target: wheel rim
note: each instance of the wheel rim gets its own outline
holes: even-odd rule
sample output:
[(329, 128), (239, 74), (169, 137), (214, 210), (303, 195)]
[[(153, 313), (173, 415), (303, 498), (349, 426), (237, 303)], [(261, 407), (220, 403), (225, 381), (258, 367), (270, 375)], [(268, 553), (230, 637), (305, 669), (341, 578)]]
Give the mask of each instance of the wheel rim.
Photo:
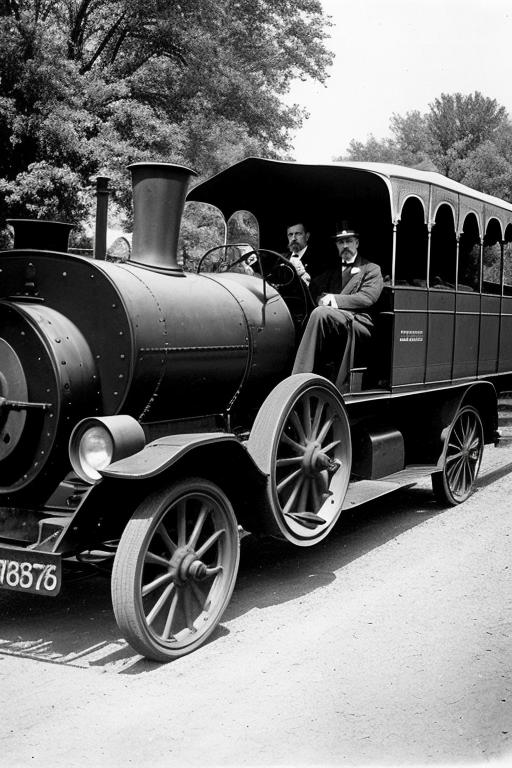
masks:
[(199, 645), (215, 626), (229, 599), (238, 565), (238, 531), (233, 525), (221, 500), (208, 493), (188, 491), (165, 508), (155, 520), (139, 560), (139, 605), (145, 628), (153, 643), (165, 650), (175, 653)]
[(275, 504), (286, 530), (303, 539), (316, 540), (323, 537), (333, 525), (339, 515), (349, 480), (351, 458), (348, 421), (344, 410), (338, 399), (325, 387), (313, 386), (300, 394), (293, 402), (285, 414), (275, 440), (272, 473), (272, 490)]
[(468, 409), (460, 412), (452, 428), (448, 442), (445, 463), (445, 477), (448, 488), (455, 501), (460, 502), (466, 499), (470, 494), (478, 473), (483, 451), (483, 432), (480, 419), (473, 409)]

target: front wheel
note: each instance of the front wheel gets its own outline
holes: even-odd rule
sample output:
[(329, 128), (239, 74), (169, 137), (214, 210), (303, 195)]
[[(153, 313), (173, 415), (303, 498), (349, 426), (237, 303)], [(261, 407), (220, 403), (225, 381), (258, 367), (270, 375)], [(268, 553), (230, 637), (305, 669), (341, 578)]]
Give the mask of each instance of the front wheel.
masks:
[(219, 487), (205, 479), (193, 478), (177, 482), (173, 486), (156, 491), (139, 506), (125, 528), (115, 558), (112, 576), (112, 597), (114, 613), (121, 632), (133, 648), (142, 655), (157, 661), (168, 661), (191, 652), (203, 644), (215, 629), (230, 599), (237, 575), (239, 560), (239, 539), (237, 522), (229, 500)]
[(443, 470), (432, 475), (432, 484), (434, 493), (439, 503), (454, 506), (464, 502), (472, 493), (482, 459), (484, 445), (483, 426), (478, 412), (473, 406), (465, 406), (458, 411), (446, 439)]

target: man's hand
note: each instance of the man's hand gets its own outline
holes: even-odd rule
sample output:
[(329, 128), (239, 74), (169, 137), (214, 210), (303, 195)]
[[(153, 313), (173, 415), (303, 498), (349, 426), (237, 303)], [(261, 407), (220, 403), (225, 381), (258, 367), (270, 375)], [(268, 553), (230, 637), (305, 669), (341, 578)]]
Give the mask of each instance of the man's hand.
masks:
[(305, 283), (305, 284), (309, 286), (311, 279), (310, 275), (306, 271), (301, 259), (296, 256), (292, 255), (290, 257), (290, 262), (293, 266), (298, 274)]
[(323, 294), (320, 298), (318, 302), (318, 306), (329, 306), (335, 308), (338, 306), (336, 302), (335, 298), (333, 294)]

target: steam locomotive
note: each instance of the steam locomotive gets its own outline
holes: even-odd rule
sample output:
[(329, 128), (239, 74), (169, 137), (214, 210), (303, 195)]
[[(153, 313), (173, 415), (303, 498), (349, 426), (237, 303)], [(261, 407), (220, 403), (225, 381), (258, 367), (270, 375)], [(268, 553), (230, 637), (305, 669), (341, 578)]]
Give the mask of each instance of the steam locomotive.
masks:
[[(187, 187), (194, 172), (178, 165), (133, 164), (134, 229), (131, 261), (120, 264), (73, 255), (67, 251), (68, 226), (52, 222), (14, 221), (15, 249), (0, 253), (1, 294), (0, 307), (0, 587), (55, 596), (60, 590), (63, 561), (116, 553), (112, 576), (113, 608), (121, 630), (136, 650), (156, 660), (168, 660), (194, 649), (212, 633), (233, 591), (239, 560), (239, 525), (255, 531), (276, 527), (261, 521), (258, 506), (266, 506), (266, 448), (257, 429), (248, 440), (259, 406), (290, 369), (296, 339), (292, 315), (277, 290), (262, 278), (233, 273), (187, 274), (177, 265), (177, 242)], [(308, 545), (315, 538), (306, 514), (304, 523), (292, 521), (291, 538)], [(322, 453), (324, 464), (338, 469), (333, 457)], [(338, 396), (332, 386), (329, 395), (334, 404)], [(269, 419), (268, 409), (258, 418)], [(329, 526), (322, 523), (322, 537)]]
[[(114, 614), (123, 635), (136, 651), (157, 661), (168, 661), (198, 648), (213, 633), (232, 595), (239, 563), (241, 530), (278, 537), (298, 547), (312, 546), (327, 536), (344, 510), (432, 473), (436, 495), (448, 503), (459, 503), (471, 493), (485, 443), (496, 441), (496, 380), (509, 373), (508, 357), (494, 378), (468, 373), (455, 382), (437, 384), (425, 367), (431, 359), (434, 374), (448, 352), (442, 333), (431, 334), (426, 356), (424, 318), (438, 310), (421, 299), (421, 289), (395, 285), (386, 290), (370, 368), (359, 367), (356, 351), (352, 350), (351, 392), (342, 396), (333, 383), (313, 373), (289, 376), (299, 335), (312, 305), (306, 286), (283, 255), (262, 247), (242, 256), (256, 259), (255, 275), (227, 270), (184, 272), (177, 263), (179, 227), (193, 170), (171, 164), (137, 163), (132, 166), (134, 221), (131, 258), (122, 264), (79, 256), (68, 252), (69, 225), (52, 222), (15, 221), (15, 248), (0, 254), (0, 588), (56, 597), (61, 587), (64, 562), (113, 561), (111, 583)], [(399, 232), (400, 211), (390, 208), (417, 190), (431, 200), (431, 178), (408, 180), (406, 170), (394, 174), (407, 193), (395, 190), (391, 171), (366, 168), (298, 168), (291, 164), (273, 164), (270, 184), (265, 181), (269, 161), (253, 159), (194, 189), (188, 198), (216, 202), (229, 214), (244, 190), (246, 207), (276, 209), (293, 189), (308, 196), (320, 224), (334, 218), (339, 208), (368, 201), (375, 231)], [(266, 242), (272, 242), (278, 217), (267, 216)], [(434, 321), (448, 321), (445, 290), (441, 315)], [(381, 265), (396, 274), (389, 255)]]

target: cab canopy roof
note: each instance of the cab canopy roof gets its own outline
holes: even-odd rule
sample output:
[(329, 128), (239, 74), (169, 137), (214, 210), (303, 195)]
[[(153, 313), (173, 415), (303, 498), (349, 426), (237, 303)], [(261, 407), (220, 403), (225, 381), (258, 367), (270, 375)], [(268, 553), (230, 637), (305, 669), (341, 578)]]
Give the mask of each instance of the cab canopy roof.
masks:
[(188, 200), (202, 201), (217, 206), (228, 219), (236, 210), (250, 210), (260, 221), (276, 216), (287, 221), (294, 215), (309, 216), (333, 230), (343, 217), (360, 228), (371, 219), (376, 226), (399, 222), (404, 202), (411, 197), (419, 199), (423, 206), (425, 223), (434, 222), (437, 209), (445, 202), (452, 208), (456, 231), (461, 232), (468, 212), (476, 216), (482, 235), (490, 218), (496, 218), (501, 224), (503, 233), (512, 220), (512, 205), (494, 197), (481, 193), (435, 172), (424, 171), (386, 163), (342, 162), (318, 165), (254, 158), (247, 158), (194, 187), (188, 195)]

